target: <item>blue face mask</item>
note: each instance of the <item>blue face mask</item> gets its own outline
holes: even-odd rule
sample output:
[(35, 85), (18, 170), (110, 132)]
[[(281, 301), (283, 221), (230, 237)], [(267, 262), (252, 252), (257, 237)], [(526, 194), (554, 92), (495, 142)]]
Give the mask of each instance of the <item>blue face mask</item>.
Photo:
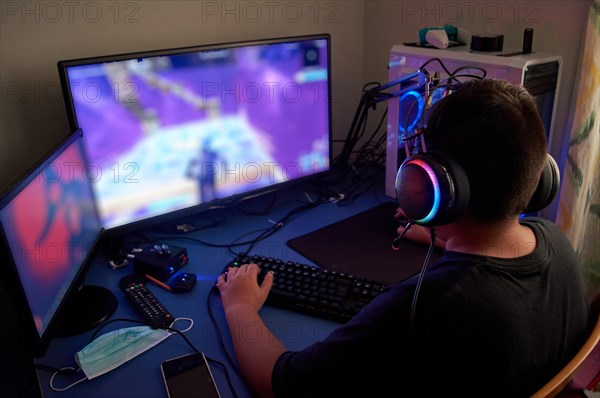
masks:
[(153, 347), (172, 335), (173, 333), (163, 329), (154, 329), (149, 326), (140, 326), (120, 329), (109, 332), (95, 339), (75, 355), (75, 359), (88, 379), (92, 379), (108, 372), (118, 367), (133, 358)]

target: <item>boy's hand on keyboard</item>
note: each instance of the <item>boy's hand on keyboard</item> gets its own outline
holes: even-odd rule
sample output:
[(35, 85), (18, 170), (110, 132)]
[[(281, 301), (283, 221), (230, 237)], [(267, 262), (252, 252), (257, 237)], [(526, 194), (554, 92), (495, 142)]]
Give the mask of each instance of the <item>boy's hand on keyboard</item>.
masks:
[(266, 300), (269, 292), (273, 284), (273, 272), (268, 272), (259, 286), (257, 279), (260, 269), (256, 264), (245, 264), (238, 267), (230, 267), (227, 272), (219, 277), (217, 281), (217, 286), (220, 292), (224, 309), (228, 311), (238, 306), (250, 306), (254, 311), (258, 312)]
[[(232, 270), (231, 266), (237, 267), (241, 264), (253, 264), (245, 267), (256, 267), (260, 272), (252, 273), (249, 279), (253, 279), (257, 274), (259, 283), (263, 280), (267, 281), (268, 285), (262, 284), (263, 293), (268, 295), (266, 303), (276, 306), (323, 317), (327, 319), (344, 322), (349, 320), (383, 291), (385, 283), (367, 278), (333, 270), (327, 270), (315, 266), (277, 258), (273, 258), (256, 255), (241, 254), (229, 263), (227, 270)], [(251, 319), (259, 305), (241, 305), (231, 304), (231, 308), (225, 307), (227, 319), (236, 322), (242, 318)], [(225, 291), (226, 287), (227, 276), (223, 276), (219, 281)], [(230, 278), (242, 276), (238, 271), (233, 271)], [(252, 289), (256, 289), (257, 283), (249, 283)], [(238, 303), (246, 298), (240, 299), (231, 302)], [(224, 306), (230, 304), (224, 299)]]

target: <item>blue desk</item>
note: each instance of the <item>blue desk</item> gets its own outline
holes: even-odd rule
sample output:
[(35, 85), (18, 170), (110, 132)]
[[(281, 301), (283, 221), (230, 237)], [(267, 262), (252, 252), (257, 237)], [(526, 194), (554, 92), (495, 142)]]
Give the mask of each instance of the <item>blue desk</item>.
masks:
[[(175, 317), (186, 317), (194, 319), (194, 327), (185, 334), (197, 348), (208, 356), (226, 364), (235, 389), (239, 397), (251, 396), (230, 366), (218, 342), (216, 330), (208, 315), (207, 297), (217, 277), (233, 256), (228, 250), (200, 245), (177, 239), (174, 235), (172, 240), (162, 240), (171, 245), (186, 247), (191, 261), (183, 270), (198, 274), (198, 281), (192, 292), (176, 295), (151, 284), (147, 285)], [(44, 397), (130, 397), (167, 397), (160, 370), (160, 364), (165, 360), (193, 352), (181, 337), (173, 335), (160, 344), (116, 369), (95, 379), (83, 382), (64, 392), (54, 392), (49, 388), (50, 372), (38, 371), (39, 381)], [(296, 215), (282, 228), (267, 240), (257, 243), (251, 253), (311, 263), (285, 245), (287, 240), (313, 231), (380, 204), (386, 198), (369, 191), (348, 205), (340, 206), (334, 203), (326, 203)], [(340, 324), (326, 320), (272, 307), (264, 306), (261, 312), (264, 321), (276, 336), (290, 349), (300, 349), (325, 337)], [(300, 188), (294, 188), (287, 191), (288, 199), (280, 199), (268, 215), (246, 215), (237, 213), (229, 220), (215, 227), (183, 235), (179, 235), (216, 243), (228, 244), (246, 233), (260, 229), (268, 228), (273, 220), (277, 220), (300, 203), (289, 199), (306, 201), (306, 196)], [(106, 258), (100, 253), (92, 264), (85, 283), (103, 286), (111, 290), (118, 299), (118, 308), (111, 318), (140, 318), (118, 288), (119, 278), (132, 272), (132, 265), (116, 270), (111, 269)], [(52, 340), (45, 357), (37, 359), (38, 363), (58, 367), (75, 366), (74, 355), (88, 343), (93, 330), (80, 335)], [(229, 350), (233, 357), (229, 333), (218, 295), (213, 295), (210, 303)], [(219, 367), (211, 366), (214, 378), (223, 397), (231, 396), (223, 371)], [(63, 387), (82, 377), (80, 372), (76, 378), (61, 376), (55, 377), (54, 386)], [(107, 327), (102, 333), (118, 328), (135, 326), (129, 323), (116, 323)], [(195, 216), (210, 219), (214, 210)], [(255, 330), (241, 330), (234, 332), (253, 334)]]

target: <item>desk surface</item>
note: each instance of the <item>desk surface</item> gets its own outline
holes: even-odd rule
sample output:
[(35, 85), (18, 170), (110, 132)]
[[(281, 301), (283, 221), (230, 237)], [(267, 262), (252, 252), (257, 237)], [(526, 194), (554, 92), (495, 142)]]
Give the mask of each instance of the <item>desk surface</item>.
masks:
[[(234, 217), (214, 227), (162, 240), (168, 244), (187, 248), (191, 262), (181, 270), (196, 273), (198, 278), (195, 288), (190, 292), (182, 294), (174, 294), (148, 283), (149, 288), (175, 317), (185, 317), (194, 319), (194, 327), (185, 334), (195, 346), (209, 357), (225, 363), (239, 398), (251, 395), (230, 366), (218, 342), (216, 329), (209, 317), (207, 307), (207, 297), (217, 277), (232, 258), (232, 254), (226, 249), (203, 246), (176, 238), (182, 236), (217, 243), (228, 244), (247, 233), (269, 227), (273, 220), (277, 220), (299, 204), (298, 200), (306, 201), (305, 193), (298, 187), (286, 191), (287, 199), (279, 199), (268, 215), (252, 215), (236, 213)], [(54, 392), (49, 388), (50, 372), (38, 371), (39, 381), (44, 397), (167, 397), (159, 365), (165, 360), (193, 352), (180, 336), (173, 335), (160, 344), (105, 375), (80, 383), (65, 392)], [(285, 244), (290, 239), (313, 231), (375, 206), (389, 199), (370, 190), (349, 204), (342, 206), (329, 202), (305, 211), (292, 218), (283, 228), (267, 239), (256, 244), (251, 253), (311, 263)], [(324, 338), (340, 324), (334, 322), (272, 307), (266, 306), (260, 312), (266, 324), (285, 346), (292, 350), (301, 349), (316, 341)], [(118, 288), (120, 278), (132, 272), (132, 265), (116, 270), (111, 269), (106, 259), (100, 253), (94, 261), (86, 278), (86, 284), (100, 285), (110, 289), (118, 299), (118, 306), (111, 318), (140, 318)], [(93, 330), (73, 337), (53, 339), (44, 357), (37, 359), (37, 363), (58, 367), (75, 366), (74, 355), (88, 343)], [(228, 349), (233, 357), (230, 337), (218, 294), (212, 294), (210, 303)], [(214, 377), (222, 396), (231, 396), (223, 370), (216, 366), (211, 366)], [(81, 373), (74, 378), (63, 376), (56, 377), (53, 384), (57, 387), (63, 387), (82, 377)], [(194, 216), (198, 219), (211, 220), (219, 210), (211, 210)], [(120, 322), (108, 326), (102, 332), (135, 325)], [(233, 333), (253, 333), (253, 330), (240, 330)]]

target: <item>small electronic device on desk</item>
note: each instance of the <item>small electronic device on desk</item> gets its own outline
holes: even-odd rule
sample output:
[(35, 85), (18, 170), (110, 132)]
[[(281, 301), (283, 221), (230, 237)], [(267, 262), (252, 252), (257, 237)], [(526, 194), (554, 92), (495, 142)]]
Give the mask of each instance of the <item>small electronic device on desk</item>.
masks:
[(193, 273), (187, 273), (183, 272), (175, 275), (170, 279), (168, 285), (174, 293), (181, 293), (189, 291), (194, 287), (196, 282), (197, 276)]
[(186, 248), (171, 246), (164, 244), (157, 243), (146, 246), (140, 249), (135, 249), (127, 257), (133, 261), (135, 272), (142, 275), (148, 275), (161, 281), (167, 281), (178, 270), (189, 262), (188, 252)]
[(183, 293), (192, 290), (195, 285), (197, 277), (195, 273), (180, 272), (176, 272), (190, 261), (186, 248), (171, 246), (164, 243), (157, 243), (133, 250), (127, 257), (133, 262), (134, 268), (134, 274), (137, 278), (145, 281), (149, 281), (166, 290), (175, 293)]
[(197, 278), (196, 274), (190, 273), (181, 272), (174, 275), (167, 281), (163, 282), (147, 274), (143, 275), (143, 278), (168, 291), (174, 293), (184, 293), (192, 290), (195, 285)]
[(172, 247), (166, 244), (157, 243), (133, 250), (127, 257), (133, 262), (135, 270), (133, 274), (123, 277), (120, 282), (119, 287), (133, 306), (148, 322), (167, 328), (173, 321), (173, 316), (146, 286), (148, 281), (168, 291), (176, 293), (189, 291), (194, 287), (196, 280), (196, 275), (192, 273), (174, 273), (188, 263), (189, 259), (186, 248)]

